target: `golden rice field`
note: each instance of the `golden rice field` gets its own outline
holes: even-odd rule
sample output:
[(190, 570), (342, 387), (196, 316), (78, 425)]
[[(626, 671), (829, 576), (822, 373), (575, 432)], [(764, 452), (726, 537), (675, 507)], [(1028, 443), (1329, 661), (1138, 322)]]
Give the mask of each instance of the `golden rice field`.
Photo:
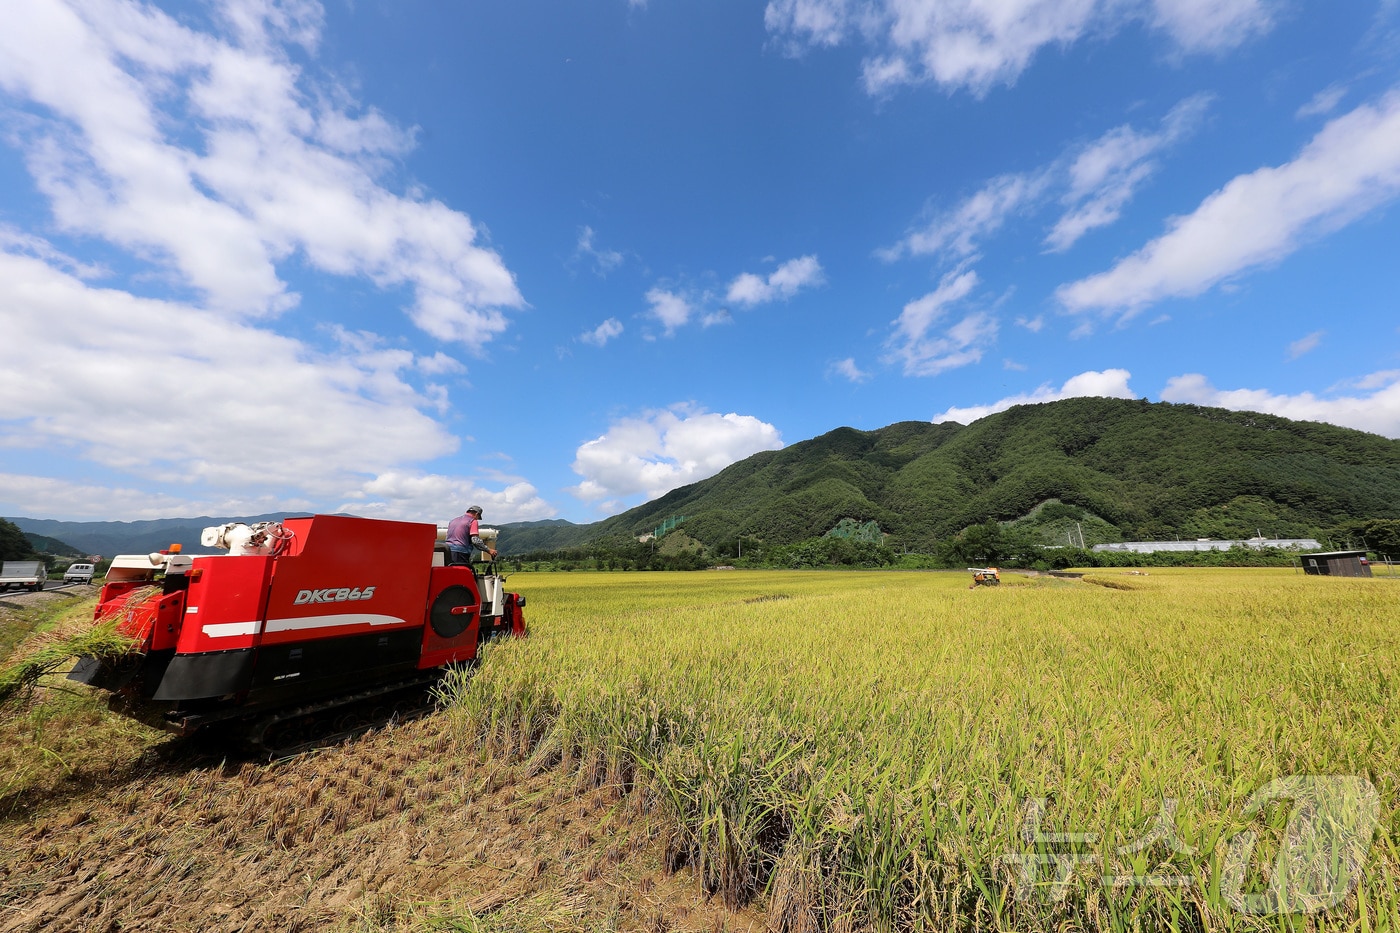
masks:
[(671, 859), (696, 866), (705, 887), (732, 903), (757, 902), (780, 930), (1400, 930), (1400, 701), (1400, 581), (1307, 578), (1286, 570), (1154, 570), (1143, 576), (1105, 570), (1077, 582), (1012, 577), (999, 588), (968, 589), (968, 574), (871, 572), (723, 572), (684, 574), (518, 574), (510, 585), (529, 596), (530, 639), (494, 646), (477, 674), (453, 685), (460, 726), (481, 736), (483, 755), (531, 756), (537, 765), (575, 769), (585, 782), (619, 784), (672, 813)]

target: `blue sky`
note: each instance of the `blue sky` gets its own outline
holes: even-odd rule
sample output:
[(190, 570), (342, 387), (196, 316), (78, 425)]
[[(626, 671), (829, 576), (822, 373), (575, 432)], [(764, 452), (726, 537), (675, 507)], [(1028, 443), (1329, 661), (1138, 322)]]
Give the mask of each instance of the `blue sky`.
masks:
[(0, 61), (0, 515), (81, 520), (312, 510), (440, 521), (479, 501), (490, 521), (603, 518), (740, 460), (845, 425), (871, 430), (901, 420), (973, 420), (1017, 402), (1103, 394), (1261, 410), (1400, 437), (1400, 3), (1330, 4), (1275, 0), (625, 0), (471, 3), (233, 0), (217, 3), (32, 0), (7, 13)]

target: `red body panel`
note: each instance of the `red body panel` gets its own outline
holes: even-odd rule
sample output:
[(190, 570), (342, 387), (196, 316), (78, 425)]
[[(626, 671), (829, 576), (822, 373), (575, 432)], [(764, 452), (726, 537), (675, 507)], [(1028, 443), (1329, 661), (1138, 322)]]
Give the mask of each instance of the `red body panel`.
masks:
[(287, 526), (304, 523), (304, 527), (295, 527), (297, 554), (277, 558), (266, 606), (266, 619), (258, 644), (273, 645), (423, 625), (423, 605), (428, 591), (436, 529), (433, 525), (348, 518), (340, 516), (317, 516), (313, 519), (289, 520)]
[(253, 647), (263, 617), (274, 558), (267, 556), (230, 556), (216, 555), (195, 557), (184, 608), (184, 622), (176, 647), (178, 653), (187, 654)]
[(519, 602), (514, 598), (509, 599), (509, 606), (508, 610), (511, 633), (514, 637), (526, 637), (526, 626), (523, 609)]
[(160, 651), (174, 647), (181, 633), (183, 618), (185, 610), (185, 592), (175, 592), (164, 596), (156, 603), (150, 634), (150, 650)]
[[(431, 591), (425, 607), (423, 648), (418, 665), (419, 669), (426, 669), (476, 658), (480, 619), (480, 597), (474, 574), (469, 567), (433, 567), (431, 577)], [(453, 637), (445, 638), (436, 633), (429, 619), (433, 606), (442, 592), (452, 586), (460, 586), (469, 589), (475, 606), (462, 614), (470, 614), (471, 621), (461, 633)]]

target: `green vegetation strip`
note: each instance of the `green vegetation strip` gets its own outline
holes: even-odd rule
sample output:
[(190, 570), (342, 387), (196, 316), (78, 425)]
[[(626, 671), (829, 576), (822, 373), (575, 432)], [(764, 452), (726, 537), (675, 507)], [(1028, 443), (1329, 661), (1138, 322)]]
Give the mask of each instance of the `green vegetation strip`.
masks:
[[(675, 862), (695, 864), (705, 886), (735, 904), (763, 896), (779, 929), (1017, 929), (1400, 929), (1400, 809), (1395, 762), (1400, 761), (1394, 583), (1307, 578), (1275, 570), (1201, 570), (1123, 577), (1134, 589), (1010, 579), (1003, 587), (968, 589), (966, 574), (758, 573), (669, 576), (578, 574), (528, 578), (531, 638), (492, 647), (477, 675), (454, 685), (456, 716), (484, 742), (484, 752), (576, 769), (582, 779), (630, 786), (669, 807), (676, 825)], [(1292, 913), (1250, 909), (1268, 900), (1272, 861), (1289, 857), (1289, 803), (1249, 807), (1271, 780), (1349, 775), (1376, 792), (1378, 825), (1357, 858), (1308, 863), (1346, 897), (1291, 905)], [(1247, 832), (1255, 844), (1242, 865), (1232, 863)]]

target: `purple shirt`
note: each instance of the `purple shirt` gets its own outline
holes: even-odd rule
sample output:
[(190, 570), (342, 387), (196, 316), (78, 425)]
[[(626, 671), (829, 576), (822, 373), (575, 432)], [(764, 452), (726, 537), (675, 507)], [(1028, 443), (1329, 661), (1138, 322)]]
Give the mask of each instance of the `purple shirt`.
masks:
[(470, 512), (454, 519), (449, 523), (446, 543), (449, 548), (464, 551), (471, 550), (472, 539), (478, 535), (479, 529), (478, 519)]

